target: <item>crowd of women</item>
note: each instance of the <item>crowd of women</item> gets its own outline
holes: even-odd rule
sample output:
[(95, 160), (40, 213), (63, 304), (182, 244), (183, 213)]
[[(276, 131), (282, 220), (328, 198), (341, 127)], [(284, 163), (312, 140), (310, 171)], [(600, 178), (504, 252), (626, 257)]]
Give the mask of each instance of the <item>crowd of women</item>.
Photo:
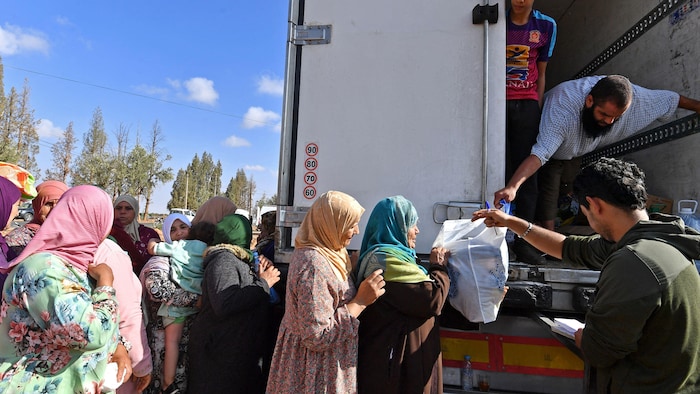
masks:
[[(123, 379), (117, 393), (319, 393), (442, 393), (441, 355), (437, 320), (450, 288), (445, 261), (450, 253), (441, 247), (432, 249), (428, 264), (422, 264), (415, 251), (419, 217), (410, 201), (401, 196), (384, 198), (372, 210), (359, 252), (351, 257), (346, 248), (358, 232), (364, 208), (353, 197), (338, 191), (325, 192), (312, 204), (295, 238), (295, 246), (285, 282), (273, 262), (274, 219), (265, 218), (258, 246), (260, 257), (250, 249), (253, 233), (249, 219), (236, 214), (236, 205), (225, 197), (214, 197), (201, 206), (192, 222), (176, 215), (164, 220), (162, 248), (158, 234), (138, 222), (139, 202), (129, 195), (112, 200), (102, 189), (87, 185), (70, 187), (56, 181), (44, 181), (34, 191), (25, 178), (0, 175), (0, 221), (6, 229), (0, 237), (0, 273), (5, 276), (0, 311), (0, 392), (105, 392), (109, 387), (108, 364), (116, 363), (116, 380)], [(36, 219), (7, 233), (21, 199), (33, 198)], [(274, 297), (274, 287), (282, 297)]]

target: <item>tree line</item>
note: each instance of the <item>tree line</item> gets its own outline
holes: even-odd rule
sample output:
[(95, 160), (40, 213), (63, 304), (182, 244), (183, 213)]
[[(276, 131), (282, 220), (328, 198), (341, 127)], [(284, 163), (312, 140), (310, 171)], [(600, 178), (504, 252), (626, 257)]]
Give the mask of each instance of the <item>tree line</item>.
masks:
[[(69, 123), (57, 141), (51, 145), (52, 166), (44, 172), (44, 179), (58, 180), (70, 185), (91, 184), (102, 188), (115, 198), (123, 193), (145, 198), (144, 215), (148, 215), (154, 190), (158, 186), (174, 179), (168, 209), (184, 207), (195, 210), (209, 198), (222, 194), (222, 167), (220, 161), (215, 162), (211, 154), (203, 152), (200, 158), (197, 153), (186, 168), (178, 170), (175, 176), (173, 169), (163, 164), (172, 159), (170, 155), (164, 153), (162, 146), (165, 136), (157, 119), (143, 142), (138, 134), (134, 143), (130, 144), (131, 133), (129, 127), (121, 123), (113, 133), (116, 145), (110, 145), (104, 122), (101, 108), (97, 107), (93, 113), (88, 130), (82, 136), (82, 151), (74, 157), (77, 144), (73, 122)], [(35, 159), (40, 151), (37, 128), (39, 124), (30, 105), (30, 87), (26, 78), (21, 93), (13, 86), (5, 96), (3, 64), (0, 57), (0, 161), (15, 163), (31, 172), (38, 180), (43, 177)], [(238, 169), (235, 176), (230, 179), (223, 195), (229, 198), (241, 208), (253, 213), (255, 207), (276, 203), (276, 196), (262, 198), (254, 203), (255, 183), (252, 176), (248, 178), (243, 169)]]

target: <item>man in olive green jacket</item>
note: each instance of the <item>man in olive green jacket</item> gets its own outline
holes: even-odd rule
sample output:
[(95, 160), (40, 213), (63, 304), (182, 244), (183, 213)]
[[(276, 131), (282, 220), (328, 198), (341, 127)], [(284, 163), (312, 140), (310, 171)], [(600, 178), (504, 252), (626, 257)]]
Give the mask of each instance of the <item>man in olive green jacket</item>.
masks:
[(576, 345), (581, 348), (586, 362), (597, 369), (597, 393), (700, 393), (700, 277), (692, 259), (700, 259), (700, 234), (674, 216), (657, 214), (650, 218), (645, 208), (646, 194), (643, 172), (634, 164), (603, 157), (580, 172), (574, 183), (574, 193), (591, 227), (599, 234), (589, 237), (564, 235), (534, 226), (526, 221), (495, 210), (482, 210), (474, 213), (474, 219), (485, 218), (486, 226), (506, 226), (540, 250), (565, 262), (601, 269), (594, 303), (586, 315), (586, 326), (575, 334)]

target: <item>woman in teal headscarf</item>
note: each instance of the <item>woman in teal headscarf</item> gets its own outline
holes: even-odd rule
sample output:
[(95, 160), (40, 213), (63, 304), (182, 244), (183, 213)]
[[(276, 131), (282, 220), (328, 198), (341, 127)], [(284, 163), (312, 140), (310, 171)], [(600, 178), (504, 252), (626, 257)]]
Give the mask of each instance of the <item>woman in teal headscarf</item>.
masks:
[(417, 212), (412, 203), (401, 195), (382, 199), (375, 207), (370, 216), (361, 246), (359, 263), (354, 273), (357, 283), (377, 268), (383, 269), (386, 283), (384, 295), (366, 309), (360, 317), (358, 370), (358, 392), (407, 393), (411, 392), (442, 393), (442, 377), (438, 317), (447, 297), (449, 286), (446, 261), (449, 252), (442, 248), (432, 248), (428, 269), (422, 266), (415, 252), (416, 237), (419, 232)]

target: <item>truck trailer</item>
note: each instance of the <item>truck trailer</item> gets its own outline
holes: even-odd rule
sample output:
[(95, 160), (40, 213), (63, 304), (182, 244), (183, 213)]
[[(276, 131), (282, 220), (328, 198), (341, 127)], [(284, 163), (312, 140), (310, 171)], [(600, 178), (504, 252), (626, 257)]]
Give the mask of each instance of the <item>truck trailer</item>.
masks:
[[(384, 1), (290, 0), (278, 192), (276, 262), (283, 271), (291, 256), (296, 231), (313, 200), (328, 189), (349, 193), (369, 211), (382, 198), (400, 194), (412, 201), (418, 210), (420, 233), (415, 251), (425, 259), (444, 220), (468, 218), (505, 185), (505, 15), (510, 3), (494, 1)], [(593, 375), (570, 340), (551, 332), (550, 325), (555, 317), (572, 317), (583, 321), (598, 278), (598, 271), (572, 268), (555, 262), (540, 267), (512, 260), (509, 271), (509, 290), (497, 320), (489, 324), (467, 322), (447, 307), (441, 319), (445, 391), (458, 392), (461, 360), (468, 354), (476, 371), (489, 374), (491, 390), (527, 393), (586, 393)], [(700, 27), (699, 1), (649, 0), (536, 0), (534, 7), (557, 20), (558, 32), (554, 53), (547, 67), (547, 87), (588, 75), (622, 74), (644, 88), (672, 90), (689, 97), (700, 98), (700, 43), (696, 37)], [(679, 109), (671, 122), (654, 124), (629, 140), (588, 154), (584, 163), (605, 155), (635, 161), (646, 172), (648, 192), (667, 200), (698, 199), (699, 115)], [(361, 237), (356, 237), (347, 249), (359, 249)], [(362, 230), (369, 215), (363, 215)]]

